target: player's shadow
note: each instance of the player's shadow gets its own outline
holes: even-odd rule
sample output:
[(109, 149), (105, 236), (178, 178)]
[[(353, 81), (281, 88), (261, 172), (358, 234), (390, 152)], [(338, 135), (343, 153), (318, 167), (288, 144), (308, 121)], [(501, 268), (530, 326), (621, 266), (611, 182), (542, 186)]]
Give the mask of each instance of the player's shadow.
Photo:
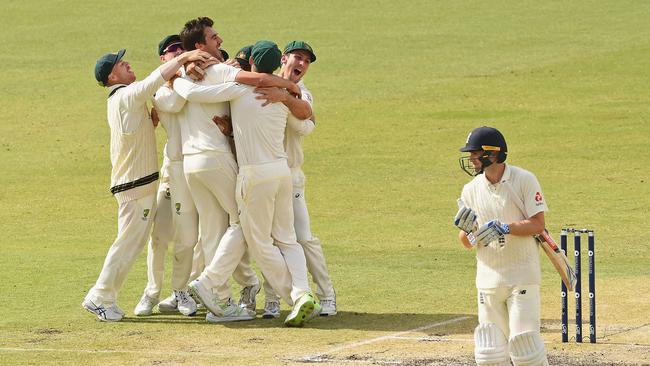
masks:
[[(391, 313), (378, 313), (343, 311), (339, 311), (337, 315), (329, 317), (317, 317), (308, 322), (304, 327), (325, 330), (351, 329), (369, 331), (388, 331), (395, 332), (412, 330), (422, 328), (422, 332), (434, 335), (445, 330), (453, 329), (455, 334), (464, 333), (471, 334), (478, 322), (476, 315), (443, 313), (437, 314)], [(122, 322), (149, 323), (190, 324), (196, 324), (208, 326), (220, 326), (237, 329), (258, 329), (284, 327), (283, 320), (290, 313), (284, 310), (278, 319), (263, 319), (259, 309), (257, 319), (250, 321), (230, 322), (215, 324), (208, 323), (205, 319), (205, 312), (200, 312), (191, 318), (179, 315), (172, 315), (154, 314), (148, 317), (125, 317)]]

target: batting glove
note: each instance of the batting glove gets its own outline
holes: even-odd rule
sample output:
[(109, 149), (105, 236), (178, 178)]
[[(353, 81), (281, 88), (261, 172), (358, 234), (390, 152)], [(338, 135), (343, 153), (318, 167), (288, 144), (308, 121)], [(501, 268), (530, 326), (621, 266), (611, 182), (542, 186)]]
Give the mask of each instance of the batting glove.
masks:
[(477, 241), (484, 246), (488, 246), (492, 241), (499, 239), (503, 239), (505, 235), (510, 233), (509, 225), (502, 223), (497, 220), (492, 220), (479, 228), (476, 234)]
[(469, 233), (476, 229), (476, 219), (477, 221), (476, 213), (470, 208), (462, 206), (459, 210), (456, 216), (455, 215), (454, 223), (459, 229)]

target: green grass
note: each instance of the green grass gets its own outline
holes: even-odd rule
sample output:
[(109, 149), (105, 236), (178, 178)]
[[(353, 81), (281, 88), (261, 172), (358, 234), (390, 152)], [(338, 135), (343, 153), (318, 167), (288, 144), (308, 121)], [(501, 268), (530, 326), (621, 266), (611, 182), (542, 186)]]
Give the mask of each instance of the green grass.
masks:
[[(473, 318), (440, 331), (469, 337), (475, 323), (474, 255), (458, 245), (452, 221), (459, 192), (469, 178), (458, 168), (458, 150), (472, 128), (485, 124), (499, 128), (508, 139), (511, 163), (536, 172), (550, 206), (546, 225), (556, 235), (565, 224), (596, 229), (599, 327), (601, 336), (647, 323), (650, 301), (647, 289), (650, 248), (645, 242), (650, 202), (650, 177), (647, 170), (650, 105), (648, 98), (650, 59), (650, 4), (640, 1), (515, 2), (335, 1), (321, 3), (271, 1), (236, 5), (204, 1), (172, 3), (119, 1), (94, 4), (72, 1), (3, 3), (0, 90), (3, 116), (0, 120), (1, 185), (0, 290), (0, 348), (130, 350), (134, 353), (32, 352), (0, 350), (0, 360), (5, 364), (172, 364), (176, 363), (285, 364), (296, 357), (322, 352), (337, 346), (469, 314)], [(155, 49), (161, 37), (179, 30), (187, 19), (205, 15), (213, 18), (231, 56), (241, 46), (266, 38), (282, 44), (297, 38), (308, 40), (318, 56), (305, 81), (316, 97), (317, 131), (305, 141), (307, 192), (314, 232), (321, 238), (339, 298), (340, 317), (318, 320), (306, 329), (285, 329), (278, 320), (213, 327), (195, 319), (159, 316), (116, 324), (99, 324), (80, 308), (81, 299), (94, 282), (116, 231), (116, 205), (108, 190), (110, 171), (104, 89), (96, 86), (92, 72), (96, 58), (107, 52), (127, 47), (127, 57), (140, 79), (159, 64)], [(559, 321), (559, 278), (543, 258), (542, 318), (554, 325)], [(120, 305), (130, 313), (146, 282), (145, 255), (140, 256), (120, 295)], [(650, 345), (648, 327), (634, 333), (634, 339), (609, 339)], [(445, 356), (424, 346), (401, 358)], [(545, 330), (546, 340), (558, 341), (558, 330)], [(602, 345), (603, 357), (623, 357)], [(471, 346), (456, 351), (470, 361)], [(564, 348), (549, 347), (553, 356), (565, 353)]]

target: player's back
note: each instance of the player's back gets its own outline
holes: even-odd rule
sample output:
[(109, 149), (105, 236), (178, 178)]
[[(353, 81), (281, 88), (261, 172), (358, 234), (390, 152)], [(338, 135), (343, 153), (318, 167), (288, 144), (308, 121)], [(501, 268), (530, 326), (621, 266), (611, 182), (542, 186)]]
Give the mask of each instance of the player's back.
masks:
[(231, 109), (234, 134), (239, 165), (261, 164), (286, 158), (287, 156), (284, 150), (284, 136), (289, 110), (283, 103), (273, 103), (263, 107), (263, 100), (256, 99), (253, 87), (247, 87), (248, 91), (238, 98), (231, 101)]

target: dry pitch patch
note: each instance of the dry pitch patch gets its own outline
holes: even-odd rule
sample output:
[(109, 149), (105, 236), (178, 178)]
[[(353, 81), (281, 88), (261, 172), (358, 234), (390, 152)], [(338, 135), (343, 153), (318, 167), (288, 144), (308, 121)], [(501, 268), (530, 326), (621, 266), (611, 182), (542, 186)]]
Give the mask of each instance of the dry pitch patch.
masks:
[[(204, 325), (191, 336), (203, 335), (191, 342), (161, 342), (152, 329), (119, 329), (119, 341), (101, 347), (89, 339), (99, 329), (91, 330), (84, 334), (86, 342), (78, 342), (79, 335), (57, 328), (38, 328), (22, 334), (11, 346), (4, 342), (0, 348), (0, 359), (5, 363), (23, 364), (25, 360), (35, 361), (35, 364), (128, 364), (151, 365), (197, 364), (300, 365), (314, 364), (335, 365), (474, 365), (472, 330), (476, 323), (476, 317), (461, 315), (448, 317), (405, 331), (379, 331), (367, 332), (331, 329), (305, 328), (294, 331), (276, 327), (275, 323), (266, 329), (262, 329), (268, 324), (258, 320), (240, 328), (215, 325)], [(650, 365), (650, 323), (636, 326), (612, 326), (602, 329), (598, 344), (559, 343), (559, 324), (554, 321), (545, 321), (542, 327), (551, 365), (610, 365), (615, 366)], [(327, 326), (328, 319), (318, 319), (314, 326)], [(224, 334), (236, 342), (229, 344), (222, 343)], [(205, 338), (206, 334), (212, 334), (213, 338)]]

